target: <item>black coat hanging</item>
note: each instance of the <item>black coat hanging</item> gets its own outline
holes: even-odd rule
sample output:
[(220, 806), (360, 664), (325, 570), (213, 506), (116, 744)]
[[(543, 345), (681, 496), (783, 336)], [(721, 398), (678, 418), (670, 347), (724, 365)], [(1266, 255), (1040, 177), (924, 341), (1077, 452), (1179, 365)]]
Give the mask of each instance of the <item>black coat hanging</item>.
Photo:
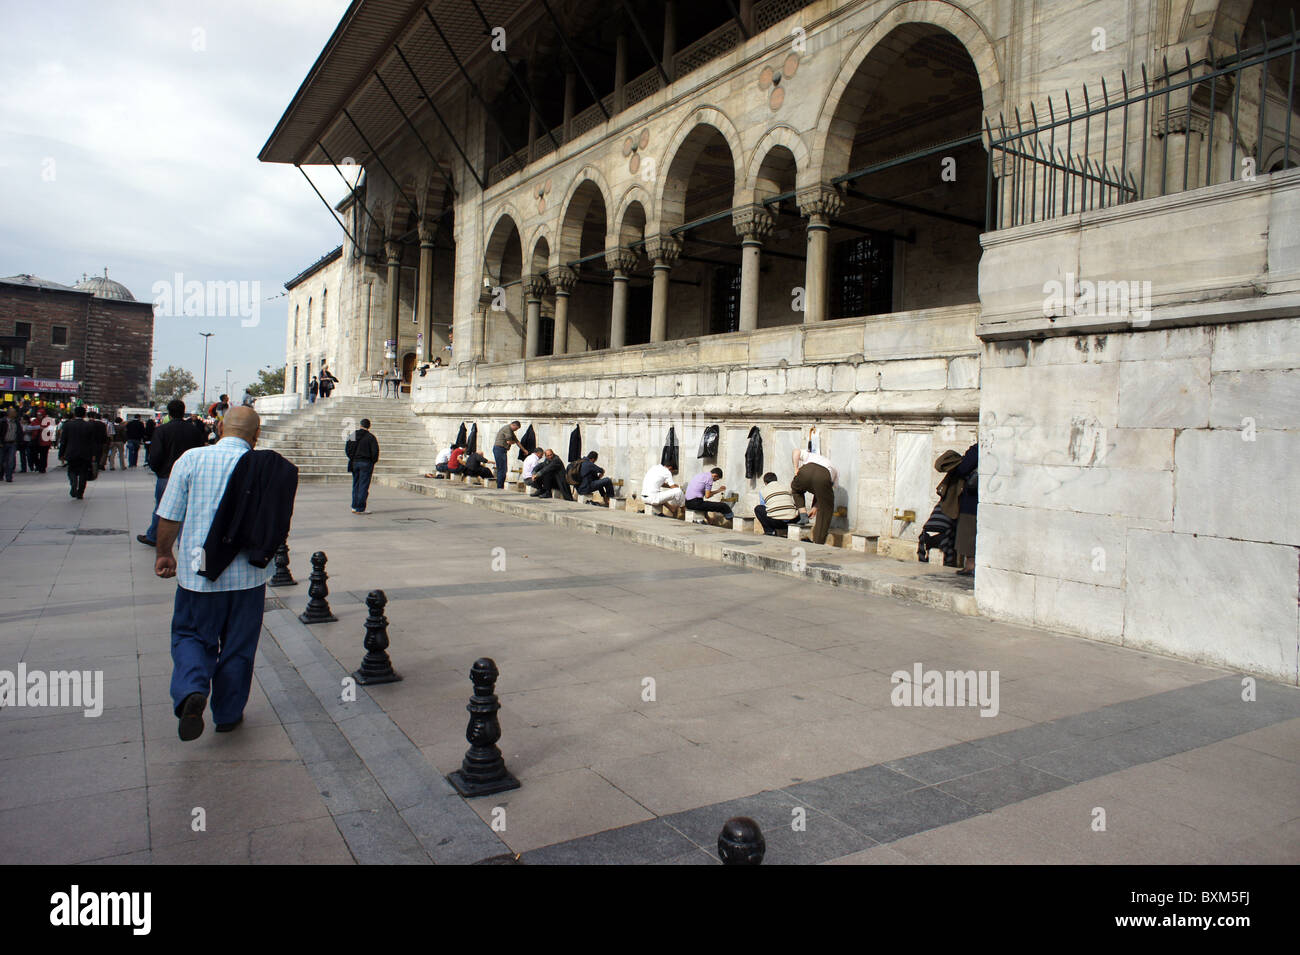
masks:
[(470, 427), (466, 443), (466, 450), (470, 453), (477, 451), (477, 441), (478, 439), (477, 424), (475, 423)]
[(679, 452), (677, 439), (675, 433), (675, 428), (670, 427), (666, 437), (666, 441), (661, 456), (661, 465), (667, 467), (675, 468), (679, 466)]
[(519, 440), (520, 447), (518, 453), (519, 459), (523, 459), (536, 450), (536, 440), (533, 426), (530, 425)]
[(750, 479), (760, 478), (764, 472), (764, 457), (761, 433), (758, 426), (753, 426), (748, 435), (748, 443), (745, 455), (745, 478)]
[(467, 439), (467, 434), (466, 425), (463, 421), (460, 425), (455, 441), (455, 446), (465, 447)]
[(711, 425), (706, 427), (703, 433), (697, 455), (698, 458), (705, 458), (716, 459), (718, 454), (718, 448), (720, 432), (719, 426)]
[(580, 427), (576, 425), (570, 437), (568, 456), (568, 464), (578, 460), (582, 457)]

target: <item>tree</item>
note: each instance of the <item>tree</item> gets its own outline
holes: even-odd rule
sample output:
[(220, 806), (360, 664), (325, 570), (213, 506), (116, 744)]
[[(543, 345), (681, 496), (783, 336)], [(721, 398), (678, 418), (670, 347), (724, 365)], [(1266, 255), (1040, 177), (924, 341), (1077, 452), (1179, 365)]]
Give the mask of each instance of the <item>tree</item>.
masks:
[(258, 381), (247, 388), (247, 392), (250, 397), (255, 398), (271, 395), (282, 394), (284, 390), (285, 373), (286, 369), (284, 365), (274, 370), (268, 364), (267, 368), (258, 371)]
[(187, 395), (197, 390), (198, 385), (192, 373), (184, 369), (174, 366), (170, 366), (155, 380), (153, 398), (155, 406), (164, 405), (172, 399), (182, 399)]

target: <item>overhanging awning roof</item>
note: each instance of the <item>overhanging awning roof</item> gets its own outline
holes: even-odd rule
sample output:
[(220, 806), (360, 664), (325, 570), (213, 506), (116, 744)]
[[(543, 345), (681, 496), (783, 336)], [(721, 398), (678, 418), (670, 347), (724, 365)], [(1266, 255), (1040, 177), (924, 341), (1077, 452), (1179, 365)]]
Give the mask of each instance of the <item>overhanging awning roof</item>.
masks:
[[(377, 70), (402, 107), (411, 118), (426, 116), (428, 109), (416, 83), (393, 50), (398, 44), (435, 102), (457, 81), (463, 83), (458, 67), (421, 8), (427, 6), (462, 61), (471, 71), (490, 54), (491, 35), (470, 0), (354, 0), (258, 155), (261, 161), (308, 165), (328, 163), (326, 152), (337, 162), (349, 157), (361, 165), (371, 159), (370, 148), (343, 114), (345, 107), (361, 126), (369, 142), (379, 151), (405, 128), (405, 120), (372, 74)], [(528, 24), (541, 10), (537, 4), (523, 17), (519, 16), (527, 0), (477, 0), (490, 24), (504, 26), (508, 37), (522, 35)]]

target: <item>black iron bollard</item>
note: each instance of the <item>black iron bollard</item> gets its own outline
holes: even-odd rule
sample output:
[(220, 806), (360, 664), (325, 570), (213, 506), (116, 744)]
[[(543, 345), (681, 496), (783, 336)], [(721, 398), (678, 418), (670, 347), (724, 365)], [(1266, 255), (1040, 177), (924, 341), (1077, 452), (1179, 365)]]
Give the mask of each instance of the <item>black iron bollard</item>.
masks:
[(718, 853), (723, 865), (760, 865), (765, 855), (766, 843), (759, 826), (751, 817), (734, 817), (726, 821), (718, 837)]
[(393, 670), (387, 650), (390, 644), (387, 633), (388, 621), (383, 611), (388, 599), (382, 590), (374, 590), (368, 594), (365, 602), (370, 612), (365, 622), (365, 636), (363, 645), (367, 651), (359, 669), (352, 674), (358, 684), (370, 685), (401, 681), (402, 677)]
[(499, 672), (493, 660), (482, 657), (474, 663), (470, 674), (474, 689), (474, 693), (467, 707), (470, 717), (466, 732), (467, 741), (471, 744), (463, 760), (461, 769), (449, 775), (448, 780), (462, 796), (469, 797), (488, 795), (519, 788), (521, 783), (506, 770), (504, 759), (496, 744), (501, 735), (500, 724), (497, 714), (501, 706), (494, 691)]
[(276, 550), (274, 560), (276, 569), (275, 573), (269, 582), (270, 587), (294, 586), (298, 583), (293, 577), (290, 571), (289, 549), (286, 544), (282, 544)]
[(327, 576), (324, 568), (327, 560), (326, 553), (317, 551), (310, 558), (312, 569), (309, 579), (309, 601), (305, 610), (298, 619), (306, 624), (337, 621), (337, 617), (333, 615), (326, 599), (328, 595)]

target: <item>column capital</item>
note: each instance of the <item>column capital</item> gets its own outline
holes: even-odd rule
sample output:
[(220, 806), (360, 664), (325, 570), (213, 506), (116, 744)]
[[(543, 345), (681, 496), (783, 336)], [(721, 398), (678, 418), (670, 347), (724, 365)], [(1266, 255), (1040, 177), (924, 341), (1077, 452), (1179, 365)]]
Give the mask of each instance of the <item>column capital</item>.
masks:
[(401, 253), (401, 244), (394, 240), (390, 239), (384, 241), (385, 256), (390, 263), (400, 261)]
[(760, 204), (753, 204), (733, 210), (732, 216), (733, 226), (738, 235), (744, 240), (762, 242), (771, 230), (773, 223), (773, 218), (770, 212)]
[(619, 247), (605, 251), (606, 266), (617, 274), (625, 275), (634, 269), (639, 259), (639, 254), (633, 250), (625, 247)]
[(682, 250), (682, 243), (680, 239), (670, 234), (661, 234), (646, 238), (645, 250), (649, 259), (657, 265), (661, 264), (671, 268), (675, 263)]
[(814, 186), (798, 191), (796, 201), (801, 213), (811, 220), (812, 224), (825, 225), (828, 220), (839, 214), (843, 205), (842, 197), (835, 187), (826, 183), (820, 183)]
[(436, 234), (436, 222), (421, 220), (417, 225), (420, 247), (433, 247)]
[(577, 272), (569, 266), (561, 265), (548, 269), (546, 277), (554, 288), (557, 295), (568, 295), (577, 283)]
[(544, 275), (526, 275), (523, 279), (523, 288), (528, 299), (540, 301), (550, 290), (550, 285)]

